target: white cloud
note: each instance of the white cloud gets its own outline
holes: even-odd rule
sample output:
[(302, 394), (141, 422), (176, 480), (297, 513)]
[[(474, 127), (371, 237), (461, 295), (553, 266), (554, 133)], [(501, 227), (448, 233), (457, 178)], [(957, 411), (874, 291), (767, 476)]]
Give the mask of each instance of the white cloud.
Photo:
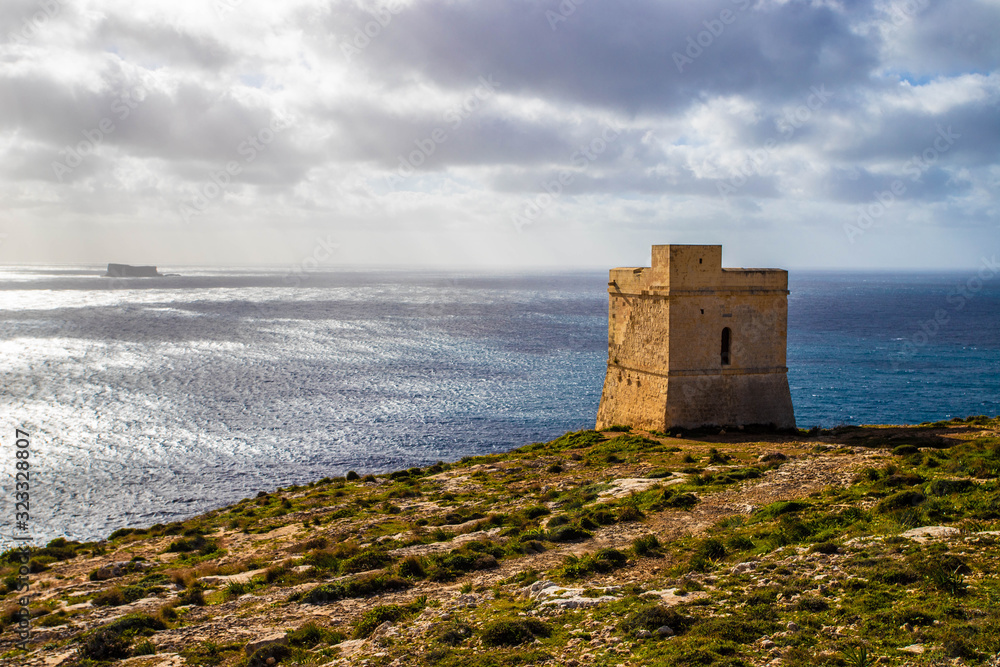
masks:
[[(343, 237), (344, 257), (356, 262), (474, 265), (560, 263), (605, 266), (652, 243), (705, 241), (765, 248), (779, 266), (812, 263), (820, 241), (824, 266), (873, 262), (918, 266), (961, 264), (964, 247), (972, 264), (984, 237), (996, 239), (1000, 93), (997, 3), (973, 0), (868, 2), (634, 2), (627, 7), (583, 4), (553, 30), (544, 13), (558, 4), (549, 0), (479, 3), (468, 0), (390, 2), (219, 0), (204, 3), (97, 0), (31, 2), (14, 0), (0, 8), (0, 20), (13, 28), (0, 45), (0, 221), (8, 239), (0, 248), (0, 261), (102, 262), (134, 252), (136, 262), (295, 262), (321, 232)], [(877, 227), (853, 245), (841, 233), (854, 211), (898, 178), (908, 187)], [(519, 229), (510, 219), (562, 171), (573, 177), (532, 225)], [(940, 127), (961, 137), (914, 171), (913, 158), (932, 148)], [(598, 155), (581, 161), (578, 153), (610, 126), (618, 134)], [(671, 54), (685, 51), (692, 41), (703, 46), (680, 73)], [(180, 210), (200, 196), (205, 209), (187, 223)], [(211, 184), (233, 162), (239, 167), (226, 184)], [(821, 105), (808, 102), (818, 86), (831, 94)], [(413, 173), (396, 180), (402, 159)], [(114, 127), (92, 141), (105, 119)], [(268, 135), (277, 118), (289, 127)]]

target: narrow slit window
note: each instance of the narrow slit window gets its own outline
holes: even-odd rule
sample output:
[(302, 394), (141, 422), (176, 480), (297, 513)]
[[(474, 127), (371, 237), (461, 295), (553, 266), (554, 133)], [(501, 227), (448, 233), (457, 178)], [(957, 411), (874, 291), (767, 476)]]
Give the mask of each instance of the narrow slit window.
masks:
[(730, 365), (731, 361), (730, 353), (731, 343), (731, 329), (727, 327), (723, 329), (721, 339), (721, 365)]

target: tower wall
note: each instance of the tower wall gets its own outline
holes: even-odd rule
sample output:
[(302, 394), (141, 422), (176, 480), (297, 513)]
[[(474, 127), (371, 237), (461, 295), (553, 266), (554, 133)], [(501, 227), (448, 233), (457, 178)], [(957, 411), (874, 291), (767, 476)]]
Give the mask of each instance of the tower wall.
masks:
[[(611, 269), (609, 285), (609, 343), (608, 366), (597, 419), (597, 428), (620, 424), (651, 430), (716, 425), (772, 424), (779, 427), (794, 427), (794, 417), (786, 375), (787, 271), (772, 269), (722, 269), (721, 246), (664, 246), (652, 246), (652, 267)], [(729, 355), (723, 358), (722, 330), (729, 328)]]

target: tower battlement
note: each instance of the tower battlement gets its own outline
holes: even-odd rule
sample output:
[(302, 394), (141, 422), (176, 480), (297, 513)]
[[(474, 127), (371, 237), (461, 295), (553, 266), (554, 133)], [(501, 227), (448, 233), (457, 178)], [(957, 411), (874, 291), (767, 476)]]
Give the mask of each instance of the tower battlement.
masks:
[(722, 268), (722, 247), (717, 245), (653, 245), (651, 267), (612, 268), (609, 275), (608, 366), (597, 419), (597, 428), (620, 424), (651, 430), (712, 425), (725, 426), (763, 424), (786, 428), (795, 425), (786, 372), (787, 320), (787, 271), (778, 269)]

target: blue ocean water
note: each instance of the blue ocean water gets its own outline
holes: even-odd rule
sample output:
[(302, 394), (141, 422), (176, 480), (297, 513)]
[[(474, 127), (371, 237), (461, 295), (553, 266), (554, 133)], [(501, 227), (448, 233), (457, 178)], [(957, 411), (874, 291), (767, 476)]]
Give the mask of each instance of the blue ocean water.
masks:
[[(281, 270), (183, 268), (177, 278), (108, 280), (98, 277), (99, 267), (0, 269), (0, 356), (6, 376), (0, 394), (8, 444), (17, 426), (33, 434), (32, 522), (38, 538), (96, 539), (119, 527), (177, 520), (265, 490), (347, 472), (385, 471), (507, 449), (593, 425), (606, 362), (606, 272), (518, 275), (363, 271), (306, 275), (298, 286)], [(914, 423), (960, 415), (1000, 414), (1000, 277), (970, 284), (977, 274), (792, 273), (790, 280), (788, 366), (797, 420), (801, 427), (847, 423)], [(13, 466), (4, 464), (9, 486)]]

